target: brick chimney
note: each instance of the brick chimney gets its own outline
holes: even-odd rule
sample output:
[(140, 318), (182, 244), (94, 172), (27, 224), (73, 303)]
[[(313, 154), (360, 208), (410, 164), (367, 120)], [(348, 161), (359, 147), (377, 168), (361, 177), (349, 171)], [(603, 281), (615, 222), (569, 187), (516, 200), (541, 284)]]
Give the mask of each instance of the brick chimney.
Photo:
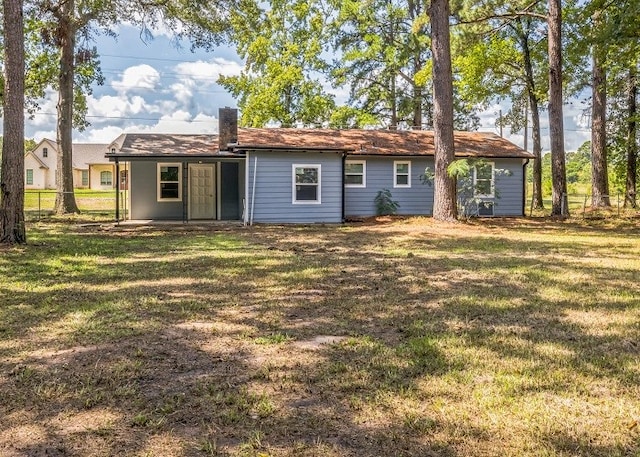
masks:
[(237, 128), (237, 109), (227, 107), (219, 109), (219, 151), (227, 151), (229, 143), (237, 143), (238, 139)]

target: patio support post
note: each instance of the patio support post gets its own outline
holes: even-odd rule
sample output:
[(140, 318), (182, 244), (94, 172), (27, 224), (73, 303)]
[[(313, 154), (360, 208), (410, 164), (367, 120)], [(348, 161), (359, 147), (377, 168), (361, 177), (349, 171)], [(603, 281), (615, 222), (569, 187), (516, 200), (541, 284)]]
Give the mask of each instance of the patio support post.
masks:
[(116, 184), (115, 197), (116, 199), (115, 216), (116, 221), (119, 225), (120, 217), (120, 210), (119, 212), (120, 206), (120, 171), (119, 162), (117, 158), (115, 160), (115, 178), (114, 180)]

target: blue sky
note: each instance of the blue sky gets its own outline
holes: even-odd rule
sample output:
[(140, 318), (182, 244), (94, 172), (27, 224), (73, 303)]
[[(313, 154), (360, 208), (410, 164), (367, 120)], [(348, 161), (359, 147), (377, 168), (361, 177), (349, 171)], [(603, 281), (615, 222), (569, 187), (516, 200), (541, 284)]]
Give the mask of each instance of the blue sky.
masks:
[[(242, 67), (242, 62), (232, 49), (223, 46), (209, 52), (201, 50), (191, 51), (188, 42), (177, 47), (167, 35), (159, 33), (151, 40), (144, 41), (136, 28), (122, 25), (118, 31), (118, 38), (100, 37), (97, 43), (105, 82), (103, 86), (96, 86), (88, 101), (90, 126), (84, 132), (74, 131), (74, 141), (108, 143), (124, 132), (189, 133), (217, 133), (217, 114), (220, 107), (237, 105), (232, 96), (216, 83), (218, 76), (238, 74)], [(26, 120), (26, 136), (38, 141), (45, 137), (55, 139), (55, 118), (57, 94), (51, 91), (41, 103), (41, 110), (34, 118)], [(565, 142), (567, 151), (574, 150), (590, 137), (587, 121), (582, 115), (582, 106), (577, 102), (565, 105)], [(495, 123), (501, 106), (497, 104), (480, 113), (482, 131), (498, 132)], [(548, 148), (547, 112), (541, 112), (543, 131), (543, 150)], [(504, 135), (518, 145), (523, 146), (522, 133), (513, 135), (506, 128)], [(337, 103), (345, 101), (346, 91), (335, 92)]]

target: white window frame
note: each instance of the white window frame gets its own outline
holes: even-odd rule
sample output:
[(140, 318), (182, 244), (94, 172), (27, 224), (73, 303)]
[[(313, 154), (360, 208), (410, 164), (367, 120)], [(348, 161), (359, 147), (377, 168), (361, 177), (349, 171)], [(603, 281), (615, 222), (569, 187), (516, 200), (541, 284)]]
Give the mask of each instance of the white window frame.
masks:
[[(366, 160), (345, 160), (345, 187), (354, 188), (366, 188)], [(346, 170), (346, 165), (358, 165), (358, 164), (362, 165), (362, 174), (356, 173), (351, 173), (348, 175), (355, 176), (362, 176), (362, 183), (360, 184), (347, 183), (346, 180), (347, 173)]]
[[(297, 205), (305, 204), (316, 205), (321, 204), (321, 164), (292, 164), (292, 204)], [(296, 168), (317, 168), (317, 172), (318, 180), (317, 184), (312, 184), (317, 186), (317, 200), (296, 200), (296, 186), (298, 185), (296, 182)]]
[[(89, 170), (81, 170), (81, 185), (84, 186), (89, 186)], [(86, 180), (85, 178), (86, 176)]]
[[(411, 188), (411, 160), (403, 160), (401, 161), (393, 161), (393, 188)], [(398, 176), (405, 176), (404, 173), (398, 175), (397, 170), (398, 165), (402, 165), (403, 164), (408, 164), (407, 184), (398, 184), (397, 179)]]
[[(102, 170), (104, 171), (100, 171), (100, 185), (103, 186), (108, 186), (113, 185), (113, 172), (112, 172), (108, 170)], [(110, 180), (110, 182), (104, 182), (103, 179), (103, 174), (107, 174), (105, 173), (109, 173), (111, 177)]]
[[(157, 163), (157, 202), (169, 202), (182, 201), (182, 163)], [(172, 183), (176, 181), (161, 181), (161, 167), (178, 167), (178, 198), (161, 198), (161, 184), (165, 182), (169, 183), (170, 182)]]
[[(481, 165), (487, 166), (491, 166), (491, 176), (490, 180), (491, 194), (482, 194), (477, 192), (477, 185), (478, 181), (477, 172), (477, 164), (473, 169), (473, 187), (474, 197), (483, 198), (495, 198), (495, 162), (485, 162)], [(486, 182), (486, 179), (481, 180)]]
[(34, 181), (34, 170), (32, 169), (26, 169), (25, 182), (26, 185), (33, 185)]

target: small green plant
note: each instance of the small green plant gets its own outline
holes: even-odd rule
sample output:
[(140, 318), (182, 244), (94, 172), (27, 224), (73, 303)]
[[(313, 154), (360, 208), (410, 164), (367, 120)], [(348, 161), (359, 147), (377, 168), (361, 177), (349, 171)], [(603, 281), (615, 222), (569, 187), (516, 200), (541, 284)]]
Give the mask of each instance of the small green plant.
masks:
[(200, 445), (199, 450), (203, 452), (207, 455), (209, 455), (213, 456), (218, 455), (218, 448), (216, 440), (210, 441), (212, 440), (206, 439), (202, 441), (201, 441)]
[(405, 414), (403, 422), (405, 427), (417, 433), (427, 433), (435, 429), (437, 425), (436, 421), (431, 418), (415, 412), (411, 411)]
[(260, 345), (270, 345), (281, 344), (289, 342), (293, 340), (293, 337), (285, 333), (276, 332), (269, 335), (255, 338), (253, 343)]
[(133, 418), (132, 423), (133, 426), (143, 427), (150, 423), (150, 417), (143, 413), (139, 413)]
[(389, 189), (381, 189), (377, 194), (374, 200), (376, 207), (376, 214), (379, 216), (390, 215), (397, 214), (397, 209), (401, 206), (398, 202), (394, 200), (391, 193)]

